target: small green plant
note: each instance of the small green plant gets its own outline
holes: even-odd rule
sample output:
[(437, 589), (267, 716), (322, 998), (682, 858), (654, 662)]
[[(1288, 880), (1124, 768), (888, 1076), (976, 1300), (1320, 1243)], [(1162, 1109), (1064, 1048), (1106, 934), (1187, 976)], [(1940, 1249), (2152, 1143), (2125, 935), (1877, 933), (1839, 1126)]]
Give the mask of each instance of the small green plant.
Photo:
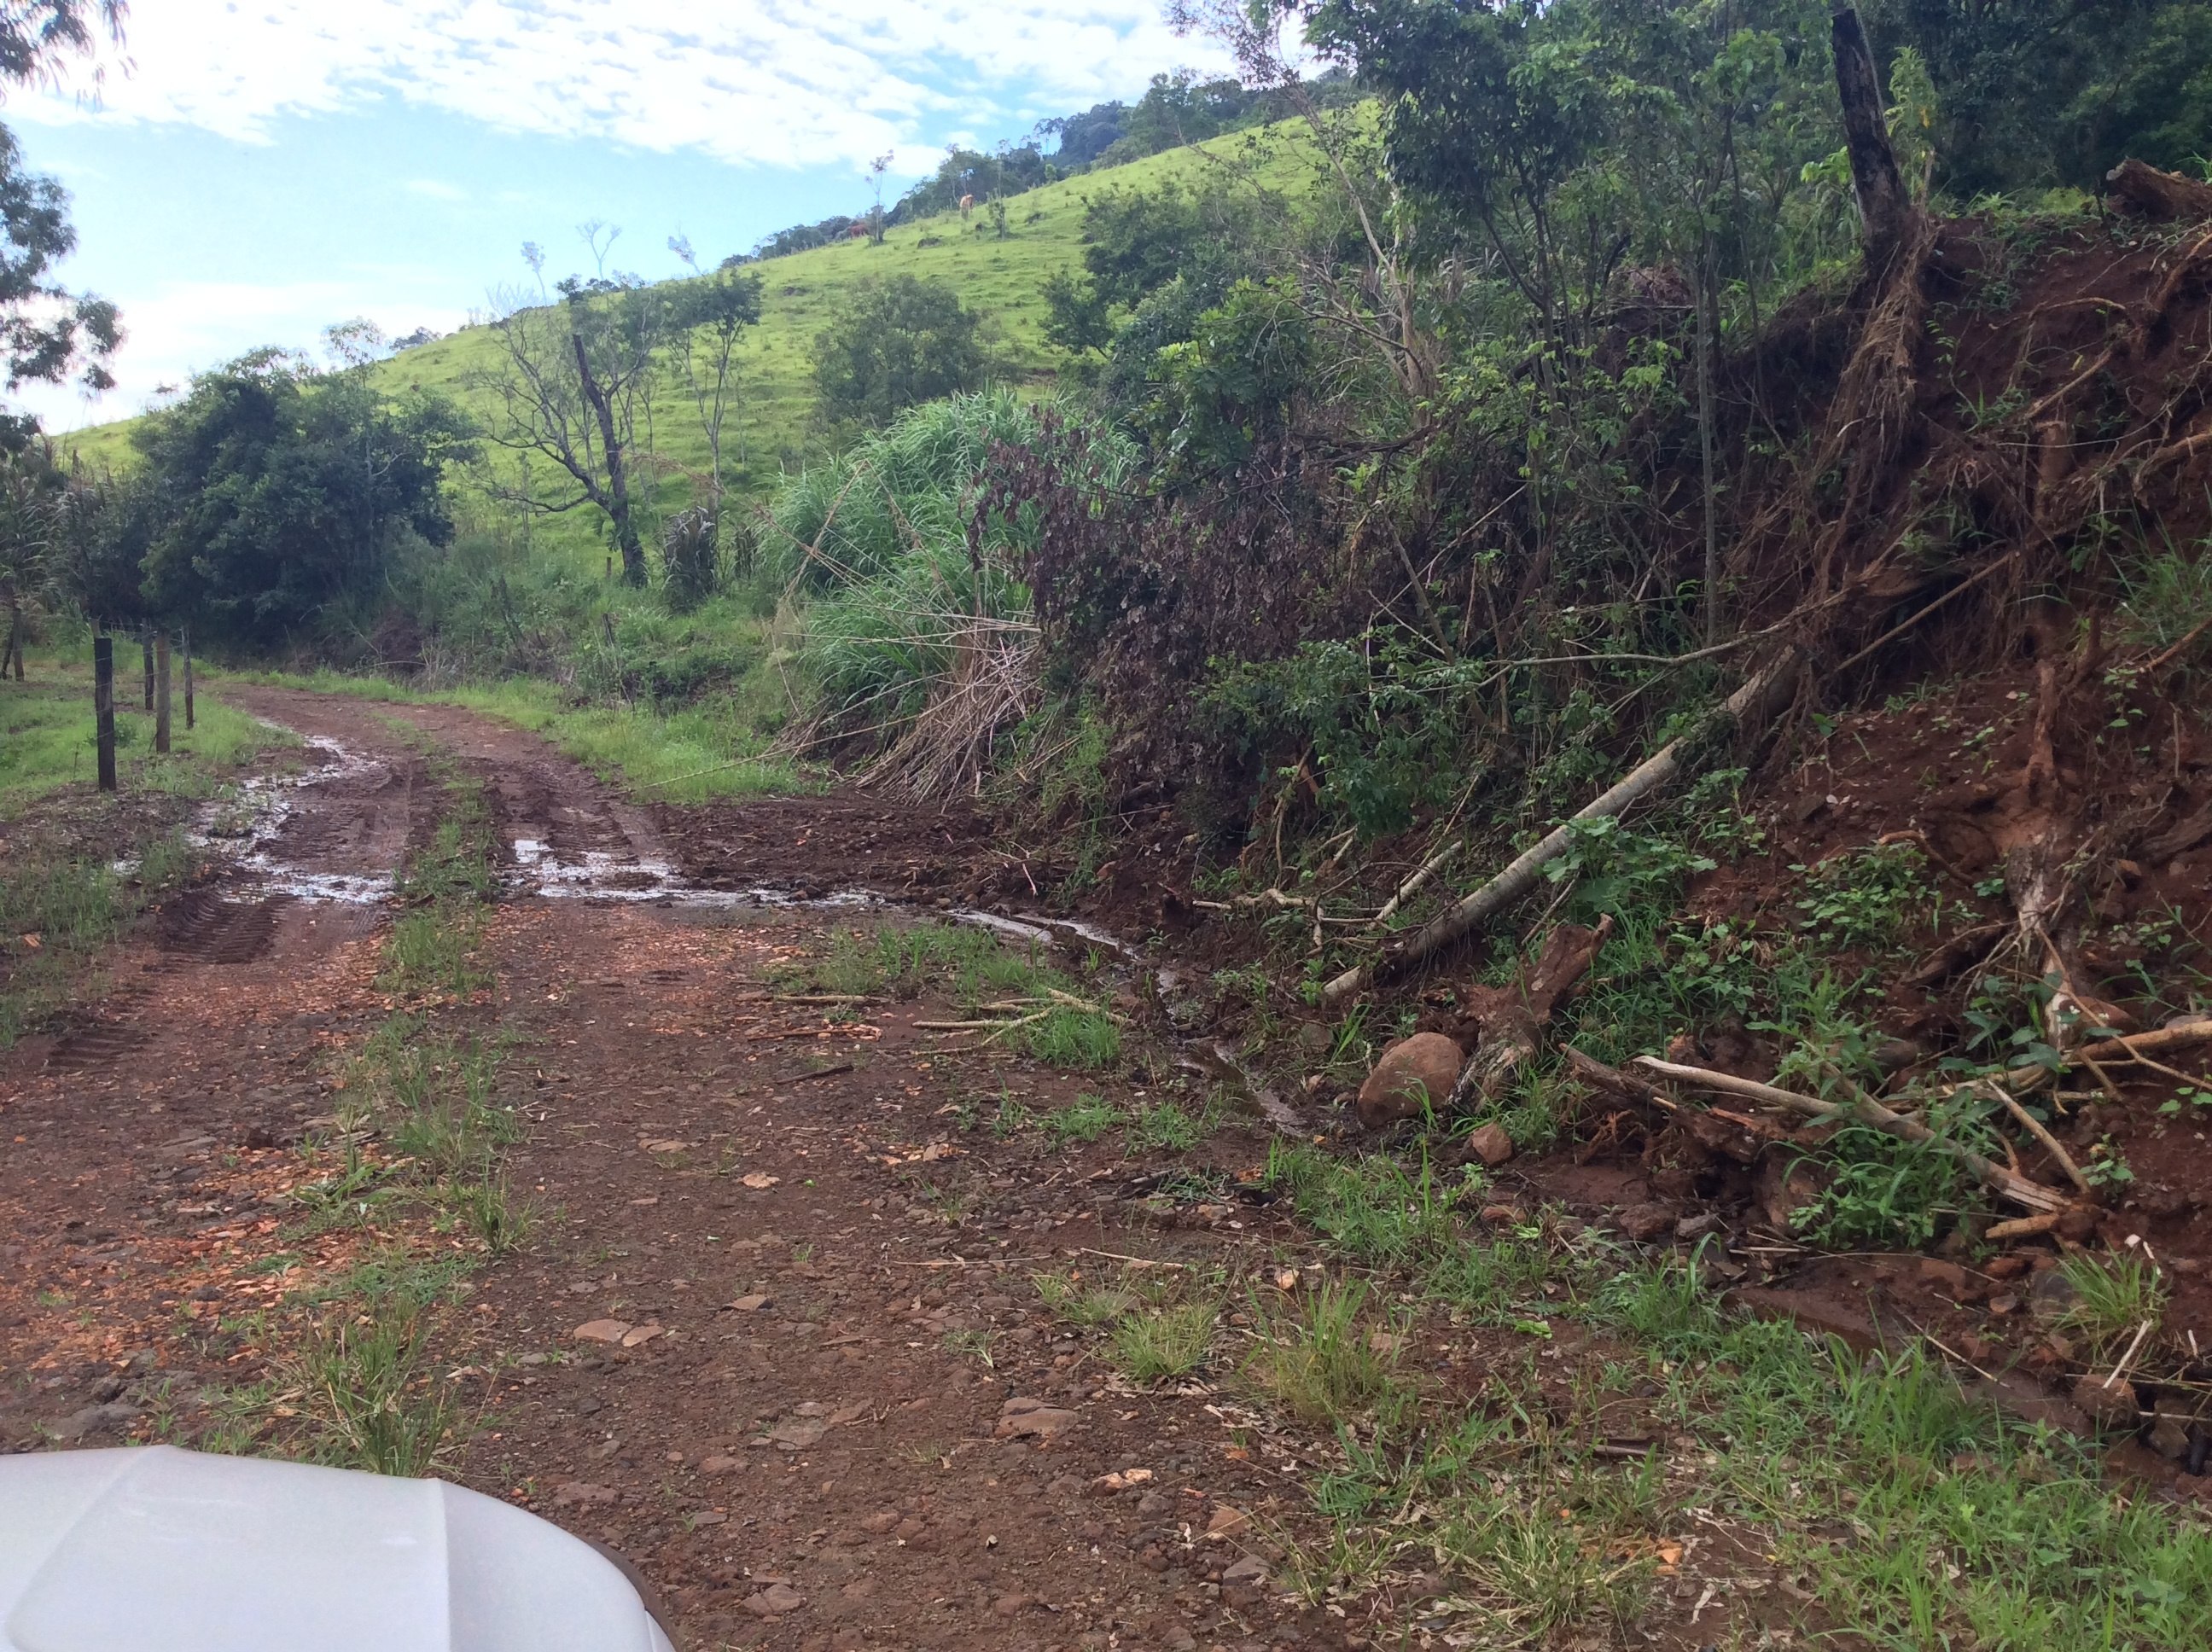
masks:
[(986, 1370), (995, 1370), (993, 1335), (988, 1330), (977, 1328), (949, 1331), (944, 1337), (943, 1345), (946, 1351), (958, 1357), (976, 1359)]
[(1192, 1301), (1129, 1315), (1115, 1324), (1112, 1339), (1115, 1363), (1133, 1382), (1153, 1382), (1188, 1374), (1205, 1364), (1218, 1315), (1218, 1306), (1211, 1301)]
[(1045, 1114), (1041, 1124), (1050, 1146), (1061, 1150), (1072, 1143), (1088, 1144), (1097, 1141), (1115, 1121), (1116, 1111), (1102, 1096), (1083, 1095), (1071, 1105)]
[(2093, 1186), (2106, 1190), (2124, 1189), (2136, 1181), (2136, 1174), (2118, 1146), (2108, 1134), (2093, 1146), (2087, 1160), (2081, 1166), (2084, 1175)]
[(379, 984), (397, 993), (468, 993), (489, 984), (489, 976), (471, 961), (479, 927), (450, 907), (441, 906), (409, 912), (395, 924), (386, 951), (387, 966)]
[(307, 1454), (318, 1462), (402, 1477), (422, 1477), (432, 1471), (457, 1420), (457, 1409), (447, 1386), (421, 1370), (428, 1327), (424, 1301), (404, 1291), (383, 1297), (366, 1314), (346, 1309), (311, 1336), (301, 1351), (285, 1364), (285, 1373), (299, 1412), (309, 1424)]
[(991, 1124), (992, 1135), (1001, 1140), (1009, 1139), (1031, 1122), (1030, 1115), (1024, 1105), (1008, 1090), (1001, 1090), (997, 1109)]
[(1119, 1024), (1106, 1012), (1055, 1005), (1039, 1018), (1020, 1028), (1018, 1035), (1030, 1055), (1050, 1066), (1066, 1071), (1095, 1071), (1113, 1066), (1121, 1059), (1121, 1040)]
[(479, 1180), (450, 1187), (447, 1195), (448, 1206), (492, 1257), (505, 1257), (524, 1246), (535, 1224), (535, 1213), (526, 1202), (518, 1202), (513, 1196), (505, 1175), (491, 1171)]
[(2132, 1249), (2104, 1256), (2081, 1251), (2061, 1258), (2058, 1270), (2070, 1290), (2070, 1298), (2054, 1322), (2058, 1329), (2077, 1339), (2092, 1357), (2115, 1354), (2147, 1323), (2154, 1328), (2162, 1322), (2170, 1292), (2160, 1269)]
[(1288, 1194), (1298, 1217), (1323, 1234), (1336, 1254), (1366, 1266), (1415, 1266), (1459, 1247), (1459, 1236), (1451, 1212), (1459, 1191), (1437, 1178), (1425, 1158), (1414, 1175), (1386, 1154), (1340, 1161), (1306, 1144), (1285, 1146), (1278, 1141), (1271, 1145), (1265, 1185)]
[(1160, 1102), (1140, 1104), (1131, 1110), (1125, 1136), (1131, 1153), (1149, 1151), (1185, 1152), (1199, 1145), (1205, 1136), (1205, 1121), (1188, 1114), (1171, 1100)]
[(1933, 920), (1937, 896), (1925, 876), (1929, 864), (1922, 852), (1908, 841), (1878, 844), (1854, 853), (1834, 855), (1810, 867), (1795, 865), (1790, 870), (1804, 874), (1807, 894), (1796, 904), (1805, 914), (1801, 926), (1814, 941), (1825, 946), (1885, 951), (1898, 944), (1906, 933)]
[(2179, 1116), (2185, 1113), (2193, 1117), (2202, 1117), (2212, 1112), (2212, 1090), (2192, 1085), (2183, 1089), (2173, 1097), (2162, 1103), (2158, 1109), (2161, 1114), (2169, 1117)]
[(1668, 838), (1633, 832), (1615, 816), (1571, 821), (1569, 848), (1546, 865), (1545, 877), (1554, 884), (1571, 884), (1571, 915), (1589, 923), (1609, 913), (1625, 923), (1634, 913), (1669, 909), (1688, 878), (1715, 868), (1715, 861)]
[(1041, 1273), (1031, 1277), (1033, 1285), (1047, 1310), (1057, 1318), (1079, 1326), (1092, 1327), (1111, 1324), (1141, 1305), (1141, 1297), (1125, 1285), (1115, 1281), (1086, 1281), (1075, 1273)]
[(971, 1196), (949, 1187), (941, 1187), (926, 1179), (920, 1182), (915, 1190), (916, 1201), (927, 1208), (935, 1218), (951, 1226), (957, 1226), (964, 1218), (973, 1201)]
[(1280, 1304), (1255, 1297), (1252, 1307), (1258, 1345), (1244, 1364), (1245, 1378), (1279, 1406), (1306, 1423), (1342, 1427), (1364, 1416), (1391, 1392), (1397, 1353), (1406, 1334), (1402, 1323), (1381, 1317), (1372, 1327), (1367, 1323), (1370, 1289), (1364, 1280), (1325, 1284)]

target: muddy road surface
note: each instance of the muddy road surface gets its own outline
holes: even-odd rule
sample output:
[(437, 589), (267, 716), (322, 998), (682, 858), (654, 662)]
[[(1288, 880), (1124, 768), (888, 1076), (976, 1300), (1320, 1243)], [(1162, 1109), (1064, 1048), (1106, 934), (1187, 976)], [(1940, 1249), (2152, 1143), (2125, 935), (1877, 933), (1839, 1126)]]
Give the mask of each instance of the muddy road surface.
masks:
[[(879, 916), (700, 890), (680, 878), (652, 818), (528, 734), (460, 712), (243, 688), (228, 698), (307, 738), (308, 780), (219, 830), (259, 835), (113, 957), (106, 990), (70, 1026), (0, 1056), (0, 1448), (37, 1449), (162, 1437), (265, 1450), (311, 1408), (299, 1328), (387, 1247), (453, 1262), (410, 1401), (433, 1387), (454, 1406), (435, 1471), (526, 1506), (635, 1559), (694, 1647), (1335, 1645), (1373, 1630), (1285, 1590), (1273, 1524), (1304, 1503), (1298, 1464), (1205, 1382), (1136, 1383), (1042, 1309), (1033, 1275), (1256, 1277), (1291, 1235), (1233, 1193), (1266, 1159), (1267, 1132), (1231, 1117), (1175, 1163), (1221, 1197), (1147, 1202), (1125, 1142), (988, 1127), (1097, 1097), (1136, 1109), (1164, 1077), (1158, 1058), (1075, 1074), (928, 1023), (963, 1018), (941, 994), (810, 1005), (790, 980)], [(507, 893), (484, 909), (474, 952), (489, 981), (441, 1009), (502, 1052), (496, 1089), (527, 1126), (503, 1155), (507, 1188), (532, 1221), (518, 1249), (491, 1258), (453, 1221), (342, 1207), (350, 1072), (398, 1005), (384, 975), (397, 871), (436, 833), (443, 774), (481, 786)], [(805, 831), (804, 805), (762, 805), (778, 834)]]

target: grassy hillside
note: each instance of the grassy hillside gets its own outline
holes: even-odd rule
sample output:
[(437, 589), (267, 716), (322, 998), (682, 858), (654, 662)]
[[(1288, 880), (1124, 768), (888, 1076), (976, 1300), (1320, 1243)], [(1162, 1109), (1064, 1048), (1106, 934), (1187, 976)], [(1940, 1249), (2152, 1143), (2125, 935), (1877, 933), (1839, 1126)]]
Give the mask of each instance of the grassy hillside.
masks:
[[(891, 230), (880, 247), (860, 240), (771, 260), (757, 266), (763, 280), (763, 319), (741, 348), (744, 403), (726, 441), (726, 455), (743, 457), (744, 489), (763, 494), (785, 470), (803, 465), (813, 445), (811, 343), (841, 301), (866, 279), (904, 274), (953, 283), (967, 305), (989, 317), (996, 351), (1010, 376), (1040, 386), (1050, 383), (1054, 364), (1042, 340), (1042, 285), (1054, 270), (1080, 264), (1085, 203), (1103, 192), (1154, 188), (1172, 180), (1240, 173), (1273, 190), (1297, 191), (1310, 175), (1314, 158), (1300, 126), (1287, 124), (1161, 155), (1037, 189), (1008, 202), (1007, 238), (998, 240), (981, 210), (965, 224), (952, 213)], [(475, 408), (468, 378), (494, 362), (496, 346), (487, 329), (472, 327), (380, 362), (372, 371), (388, 387), (438, 389)], [(686, 391), (672, 373), (660, 386), (653, 405), (653, 444), (663, 465), (659, 504), (671, 510), (689, 501), (683, 470), (704, 465), (706, 452)], [(540, 524), (535, 544), (595, 562), (603, 553), (598, 523), (586, 512)], [(129, 420), (64, 437), (64, 444), (95, 468), (130, 463)]]

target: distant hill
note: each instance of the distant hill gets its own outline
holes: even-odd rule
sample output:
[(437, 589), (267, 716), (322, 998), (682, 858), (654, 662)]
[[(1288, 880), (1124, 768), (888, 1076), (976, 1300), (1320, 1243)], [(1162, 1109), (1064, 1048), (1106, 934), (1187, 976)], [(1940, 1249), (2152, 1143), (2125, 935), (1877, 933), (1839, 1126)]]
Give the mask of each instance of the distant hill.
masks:
[[(1190, 179), (1258, 153), (1259, 173), (1270, 187), (1297, 191), (1310, 174), (1313, 159), (1301, 125), (1287, 122), (1255, 132), (1237, 133), (1036, 188), (1008, 201), (1007, 239), (999, 240), (980, 210), (964, 224), (955, 211), (890, 228), (880, 247), (857, 240), (768, 259), (752, 266), (763, 280), (762, 322), (748, 334), (741, 351), (744, 396), (725, 452), (743, 452), (744, 491), (759, 495), (817, 451), (810, 345), (841, 299), (869, 277), (907, 274), (953, 283), (967, 305), (988, 317), (997, 353), (1015, 380), (1043, 387), (1052, 383), (1055, 363), (1042, 339), (1043, 282), (1054, 270), (1080, 264), (1085, 204), (1099, 195)], [(487, 329), (472, 327), (396, 354), (369, 369), (378, 381), (395, 392), (411, 386), (442, 391), (472, 410), (477, 404), (465, 381), (472, 368), (489, 364), (495, 346)], [(655, 447), (670, 471), (662, 477), (659, 504), (674, 510), (690, 500), (679, 467), (703, 465), (707, 452), (682, 384), (664, 382), (654, 402)], [(95, 468), (128, 466), (131, 420), (64, 435), (59, 444)], [(542, 547), (562, 547), (595, 564), (602, 553), (596, 518), (580, 511), (540, 522), (533, 533)]]

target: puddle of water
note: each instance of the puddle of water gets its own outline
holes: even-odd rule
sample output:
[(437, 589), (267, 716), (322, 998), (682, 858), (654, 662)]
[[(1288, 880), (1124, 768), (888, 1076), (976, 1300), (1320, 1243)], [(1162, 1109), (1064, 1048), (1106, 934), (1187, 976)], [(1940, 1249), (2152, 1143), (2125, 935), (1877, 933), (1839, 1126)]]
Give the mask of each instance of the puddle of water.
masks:
[[(691, 884), (672, 863), (599, 850), (565, 853), (542, 839), (520, 835), (511, 841), (512, 865), (502, 875), (507, 888), (543, 898), (647, 903), (708, 911), (762, 907), (801, 910), (909, 912), (987, 929), (1006, 938), (1042, 946), (1072, 940), (1098, 949), (1127, 970), (1142, 966), (1143, 952), (1103, 929), (1074, 919), (1030, 913), (1006, 914), (959, 906), (933, 910), (862, 886), (805, 897), (768, 887), (717, 890)], [(359, 907), (388, 901), (394, 890), (393, 872), (334, 873), (289, 865), (271, 853), (302, 792), (346, 780), (389, 774), (388, 764), (325, 738), (307, 737), (304, 746), (322, 759), (318, 765), (289, 775), (254, 777), (242, 785), (235, 797), (205, 809), (191, 832), (194, 844), (217, 852), (263, 890), (311, 902)], [(1182, 1041), (1183, 1065), (1243, 1092), (1267, 1122), (1285, 1133), (1304, 1133), (1309, 1127), (1298, 1113), (1227, 1044), (1201, 1036)], [(1172, 1020), (1188, 1025), (1194, 1002), (1193, 981), (1172, 964), (1160, 963), (1153, 978)]]
[(389, 898), (395, 884), (392, 872), (335, 873), (291, 866), (270, 853), (284, 826), (295, 812), (299, 793), (346, 779), (388, 774), (388, 765), (325, 738), (309, 736), (302, 740), (306, 749), (323, 759), (318, 765), (286, 775), (255, 775), (242, 782), (234, 796), (210, 803), (201, 811), (186, 836), (195, 847), (216, 852), (266, 895), (288, 895), (304, 901), (349, 905), (373, 904)]

